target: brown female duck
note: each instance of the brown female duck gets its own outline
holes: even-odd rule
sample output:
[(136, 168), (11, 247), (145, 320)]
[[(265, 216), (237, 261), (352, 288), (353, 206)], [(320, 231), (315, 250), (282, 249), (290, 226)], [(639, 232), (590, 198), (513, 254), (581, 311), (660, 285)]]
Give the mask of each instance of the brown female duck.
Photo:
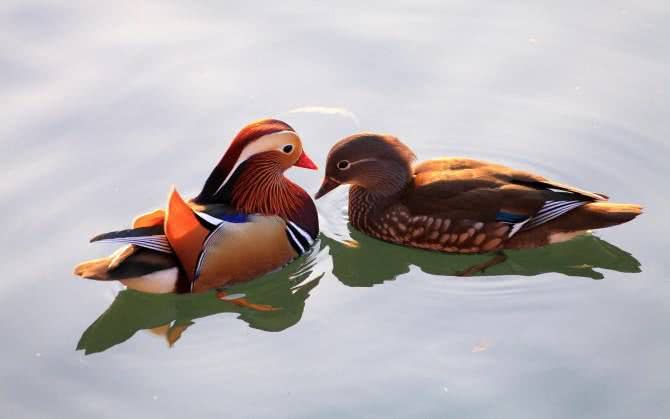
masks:
[(530, 248), (567, 240), (588, 230), (607, 227), (629, 221), (641, 213), (640, 205), (609, 203), (606, 196), (552, 181), (538, 175), (483, 161), (461, 158), (440, 158), (412, 165), (416, 155), (394, 136), (368, 133), (362, 133), (345, 138), (336, 144), (328, 155), (325, 179), (315, 198), (321, 197), (341, 184), (352, 184), (349, 194), (349, 219), (355, 228), (375, 238), (402, 245), (445, 252), (464, 253), (490, 252), (503, 249)]

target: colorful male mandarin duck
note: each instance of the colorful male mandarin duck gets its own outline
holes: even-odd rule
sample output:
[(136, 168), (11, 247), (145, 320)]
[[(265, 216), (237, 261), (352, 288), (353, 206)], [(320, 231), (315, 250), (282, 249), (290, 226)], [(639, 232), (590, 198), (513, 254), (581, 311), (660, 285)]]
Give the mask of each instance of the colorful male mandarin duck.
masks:
[[(461, 158), (440, 158), (412, 165), (416, 155), (394, 136), (364, 133), (345, 138), (334, 145), (328, 156), (325, 176), (322, 186), (316, 195), (317, 199), (342, 184), (352, 184), (349, 194), (349, 218), (353, 227), (375, 238), (402, 245), (445, 252), (464, 253), (477, 253), (519, 248), (531, 248), (567, 240), (592, 229), (608, 227), (629, 221), (641, 213), (640, 205), (609, 203), (606, 196), (552, 181), (538, 175), (483, 161)], [(495, 263), (501, 262), (505, 256), (501, 254)]]
[(199, 195), (187, 202), (173, 188), (166, 209), (160, 209), (138, 217), (133, 221), (132, 229), (103, 234), (90, 241), (125, 243), (126, 245), (108, 257), (82, 263), (75, 268), (75, 274), (87, 278), (102, 280), (119, 280), (128, 287), (146, 292), (199, 292), (237, 282), (249, 280), (282, 267), (308, 250), (316, 239), (319, 229), (316, 208), (310, 196), (300, 187), (284, 177), (283, 172), (293, 166), (316, 169), (315, 165), (303, 151), (300, 138), (290, 126), (278, 120), (266, 119), (249, 124), (237, 134), (226, 153), (211, 173)]

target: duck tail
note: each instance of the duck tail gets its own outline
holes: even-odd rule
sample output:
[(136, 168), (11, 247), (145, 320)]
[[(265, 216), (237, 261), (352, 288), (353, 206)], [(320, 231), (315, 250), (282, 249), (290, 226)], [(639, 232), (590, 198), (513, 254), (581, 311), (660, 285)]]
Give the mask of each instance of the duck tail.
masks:
[(116, 268), (126, 259), (135, 252), (134, 245), (127, 245), (120, 248), (108, 257), (101, 258), (85, 261), (77, 265), (74, 269), (74, 274), (85, 278), (99, 280), (110, 280), (110, 272)]
[(101, 280), (105, 280), (108, 278), (109, 266), (111, 262), (111, 257), (96, 259), (85, 261), (75, 266), (74, 270), (74, 274), (81, 277), (91, 279)]
[(604, 228), (624, 223), (632, 220), (642, 213), (643, 207), (637, 204), (628, 204), (614, 203), (603, 201), (596, 201), (585, 205), (574, 212), (580, 212), (589, 229)]

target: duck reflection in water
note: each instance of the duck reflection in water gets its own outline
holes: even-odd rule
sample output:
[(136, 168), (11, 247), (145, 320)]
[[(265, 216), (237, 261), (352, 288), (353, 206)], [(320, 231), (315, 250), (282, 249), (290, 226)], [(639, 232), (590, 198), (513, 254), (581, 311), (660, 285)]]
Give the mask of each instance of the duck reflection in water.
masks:
[[(351, 239), (337, 240), (323, 236), (322, 240), (329, 248), (334, 261), (333, 274), (345, 285), (353, 287), (367, 287), (383, 283), (410, 271), (410, 266), (416, 266), (428, 274), (459, 276), (461, 272), (490, 258), (490, 254), (463, 255), (442, 253), (409, 248), (384, 242), (370, 237), (348, 226)], [(594, 269), (604, 269), (632, 273), (640, 272), (640, 262), (629, 253), (591, 234), (587, 234), (565, 242), (533, 249), (513, 250), (506, 251), (507, 260), (503, 263), (492, 266), (477, 272), (473, 276), (493, 276), (508, 275), (531, 276), (554, 272), (566, 275), (596, 279), (603, 279), (604, 275)]]
[[(226, 289), (225, 297), (218, 298), (215, 292), (182, 295), (168, 294), (148, 294), (130, 290), (121, 291), (112, 304), (82, 335), (77, 348), (88, 354), (104, 351), (131, 338), (137, 331), (148, 330), (165, 338), (171, 347), (197, 319), (221, 313), (234, 313), (251, 328), (271, 332), (280, 332), (300, 322), (307, 299), (326, 273), (318, 270), (325, 264), (326, 251), (332, 256), (333, 266), (332, 274), (343, 284), (350, 287), (369, 287), (393, 280), (409, 271), (412, 265), (429, 274), (452, 276), (471, 265), (487, 259), (488, 255), (451, 255), (403, 247), (373, 239), (349, 227), (350, 240), (336, 239), (322, 234), (319, 246), (303, 258), (282, 270), (247, 283)], [(473, 276), (492, 276), (509, 275), (532, 276), (553, 272), (576, 277), (603, 279), (604, 275), (598, 269), (632, 273), (640, 272), (640, 263), (631, 254), (593, 235), (586, 235), (566, 242), (535, 249), (507, 251), (508, 261), (479, 272)], [(444, 279), (469, 281), (473, 279), (452, 277)], [(243, 297), (245, 304), (238, 304)]]
[(77, 346), (77, 350), (84, 350), (86, 355), (104, 351), (131, 338), (139, 330), (148, 330), (165, 338), (169, 346), (175, 345), (187, 328), (193, 325), (195, 320), (221, 313), (237, 313), (239, 319), (245, 322), (252, 328), (270, 332), (282, 331), (296, 324), (301, 318), (307, 298), (323, 277), (323, 273), (315, 273), (314, 268), (319, 256), (318, 249), (314, 249), (304, 257), (298, 260), (284, 269), (264, 276), (255, 280), (226, 288), (225, 291), (215, 291), (193, 294), (151, 294), (128, 289), (121, 291), (108, 309), (97, 318), (82, 335)]

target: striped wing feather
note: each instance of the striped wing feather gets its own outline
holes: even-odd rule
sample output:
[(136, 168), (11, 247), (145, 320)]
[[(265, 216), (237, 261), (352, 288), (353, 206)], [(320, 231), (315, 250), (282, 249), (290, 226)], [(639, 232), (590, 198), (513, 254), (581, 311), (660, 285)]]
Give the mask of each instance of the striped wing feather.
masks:
[[(532, 228), (556, 218), (588, 202), (605, 200), (606, 196), (549, 180), (534, 174), (483, 161), (458, 158), (427, 161), (415, 167), (415, 185), (404, 197), (403, 202), (413, 214), (424, 214), (435, 215), (448, 219), (468, 219), (485, 223), (496, 222), (506, 222), (510, 225), (527, 221), (525, 229)], [(506, 217), (515, 220), (511, 223)]]

